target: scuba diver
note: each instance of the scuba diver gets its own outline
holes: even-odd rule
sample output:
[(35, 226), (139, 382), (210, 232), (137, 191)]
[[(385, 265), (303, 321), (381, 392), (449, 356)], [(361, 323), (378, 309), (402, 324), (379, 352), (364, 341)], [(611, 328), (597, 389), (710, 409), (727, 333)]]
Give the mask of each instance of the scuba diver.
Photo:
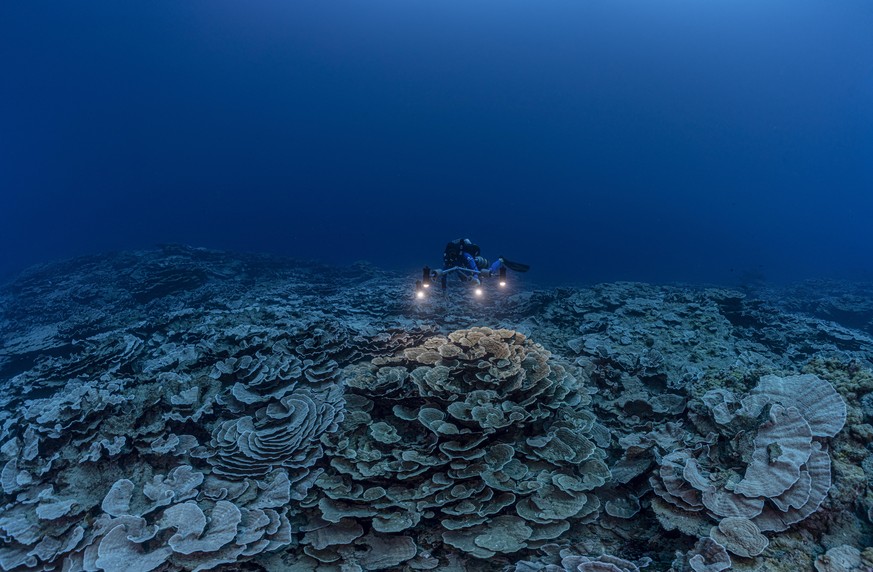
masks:
[[(509, 261), (501, 256), (493, 263), (489, 264), (488, 260), (482, 256), (480, 247), (468, 238), (460, 238), (447, 243), (443, 255), (443, 271), (458, 268), (469, 270), (469, 272), (462, 272), (457, 275), (463, 280), (471, 280), (480, 285), (480, 273), (485, 273), (489, 276), (505, 275), (504, 267), (519, 272), (527, 272), (530, 267), (524, 264)], [(441, 277), (443, 290), (446, 286), (446, 275), (444, 272)]]
[[(488, 260), (481, 256), (481, 251), (480, 247), (467, 238), (459, 238), (448, 243), (445, 248), (443, 255), (443, 269), (445, 270), (457, 267), (468, 268), (473, 272), (469, 275), (461, 274), (463, 279), (471, 279), (479, 284), (479, 273), (488, 267), (489, 272), (493, 271), (488, 264)], [(499, 260), (494, 263), (493, 272), (498, 272), (501, 264)]]

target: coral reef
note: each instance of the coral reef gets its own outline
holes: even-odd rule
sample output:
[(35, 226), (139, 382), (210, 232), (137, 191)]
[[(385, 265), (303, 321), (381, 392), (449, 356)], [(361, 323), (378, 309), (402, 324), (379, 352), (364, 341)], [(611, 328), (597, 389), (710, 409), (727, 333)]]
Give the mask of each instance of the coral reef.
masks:
[(583, 384), (543, 348), (514, 331), (474, 328), (431, 338), (396, 357), (375, 358), (368, 364), (348, 368), (347, 416), (337, 432), (324, 435), (331, 467), (316, 481), (317, 497), (305, 503), (316, 506), (322, 527), (302, 540), (306, 553), (322, 562), (335, 562), (354, 540), (368, 534), (394, 543), (401, 537), (439, 561), (439, 543), (483, 559), (516, 552), (538, 541), (554, 538), (571, 528), (571, 521), (596, 518), (601, 504), (592, 491), (609, 479), (603, 452), (589, 439), (595, 417), (586, 407), (589, 400)]
[(650, 483), (659, 500), (653, 501), (653, 508), (664, 526), (669, 529), (677, 528), (688, 534), (694, 534), (703, 529), (703, 521), (710, 520), (719, 523), (709, 535), (733, 554), (746, 557), (759, 555), (769, 542), (760, 531), (780, 532), (810, 516), (824, 500), (831, 486), (831, 464), (827, 448), (820, 439), (834, 437), (845, 424), (846, 404), (829, 383), (813, 375), (807, 374), (782, 378), (772, 375), (765, 376), (747, 396), (738, 399), (727, 389), (711, 390), (702, 396), (700, 410), (690, 417), (697, 423), (699, 437), (686, 436), (683, 446), (663, 456), (657, 472), (650, 477)]
[(30, 269), (0, 291), (0, 569), (8, 571), (374, 570), (573, 571), (871, 570), (873, 558), (873, 372), (869, 298), (862, 286), (805, 284), (780, 292), (615, 283), (580, 289), (531, 290), (471, 299), (456, 290), (421, 303), (403, 295), (407, 279), (362, 264), (341, 268), (168, 245), (157, 250), (97, 256)]

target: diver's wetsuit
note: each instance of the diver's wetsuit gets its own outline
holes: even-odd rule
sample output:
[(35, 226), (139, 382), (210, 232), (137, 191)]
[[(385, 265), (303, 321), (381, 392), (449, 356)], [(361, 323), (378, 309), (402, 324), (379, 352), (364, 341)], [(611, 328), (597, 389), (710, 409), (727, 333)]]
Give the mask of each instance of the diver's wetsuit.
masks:
[[(468, 239), (457, 239), (448, 243), (444, 251), (444, 261), (443, 270), (459, 267), (465, 267), (473, 272), (469, 275), (459, 272), (458, 279), (465, 281), (472, 279), (478, 284), (480, 272), (487, 271), (489, 276), (497, 275), (503, 267), (509, 265), (510, 268), (523, 272), (527, 271), (526, 265), (508, 263), (501, 256), (486, 268), (487, 260), (480, 259), (480, 247)], [(447, 285), (447, 276), (444, 272), (441, 277), (441, 285), (444, 291)], [(483, 265), (481, 268), (477, 262), (477, 257)]]
[(459, 266), (465, 266), (478, 273), (479, 269), (474, 258), (480, 254), (480, 248), (468, 239), (457, 239), (448, 243), (444, 251), (444, 264), (443, 269), (447, 269)]
[[(473, 271), (473, 275), (478, 277), (479, 272), (485, 270), (484, 268), (479, 268), (475, 258), (480, 256), (480, 247), (468, 239), (457, 239), (447, 244), (444, 253), (444, 270), (459, 266), (468, 268)], [(490, 275), (497, 274), (503, 265), (503, 258), (498, 258), (495, 262), (490, 265), (487, 270)]]

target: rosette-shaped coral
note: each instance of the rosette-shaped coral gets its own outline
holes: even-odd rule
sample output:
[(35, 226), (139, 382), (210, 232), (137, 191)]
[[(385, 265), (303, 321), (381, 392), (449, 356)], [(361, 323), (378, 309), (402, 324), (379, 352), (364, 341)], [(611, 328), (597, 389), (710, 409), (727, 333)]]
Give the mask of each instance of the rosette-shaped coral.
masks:
[(769, 542), (760, 532), (780, 532), (805, 519), (818, 509), (831, 487), (830, 457), (824, 439), (836, 435), (846, 421), (846, 407), (841, 397), (828, 382), (813, 375), (780, 377), (764, 376), (748, 396), (738, 399), (729, 391), (721, 389), (707, 392), (694, 418), (700, 432), (709, 436), (692, 448), (679, 448), (664, 456), (650, 482), (657, 498), (653, 499), (652, 506), (664, 526), (698, 536), (709, 536), (733, 554), (746, 557), (759, 555)]
[(251, 353), (244, 353), (230, 357), (215, 364), (210, 374), (214, 379), (221, 379), (226, 376), (233, 379), (250, 390), (268, 391), (278, 385), (300, 376), (302, 372), (302, 363), (299, 358), (293, 355), (284, 343), (271, 346), (269, 353), (263, 351), (259, 349)]
[(437, 329), (432, 326), (418, 326), (403, 328), (390, 328), (372, 333), (368, 335), (363, 333), (355, 336), (356, 343), (362, 354), (370, 358), (376, 357), (391, 356), (402, 349), (418, 345), (423, 342), (425, 338), (435, 335)]
[(546, 544), (540, 548), (541, 554), (530, 560), (523, 560), (504, 568), (504, 572), (639, 572), (651, 563), (651, 559), (646, 557), (636, 561), (631, 561), (608, 554), (603, 554), (599, 556), (587, 556), (580, 553), (585, 551), (576, 546), (562, 546), (558, 544)]
[(420, 548), (431, 545), (435, 534), (443, 544), (480, 558), (519, 551), (534, 541), (556, 538), (569, 528), (571, 519), (594, 518), (601, 504), (592, 491), (610, 478), (602, 452), (589, 437), (596, 418), (587, 409), (588, 395), (576, 377), (544, 348), (514, 331), (475, 328), (432, 338), (394, 358), (376, 358), (367, 366), (347, 367), (347, 414), (337, 433), (324, 435), (332, 468), (318, 479), (310, 504), (317, 505), (320, 541), (303, 538), (307, 554), (321, 561), (336, 561), (353, 539), (368, 534), (390, 538), (411, 537)]
[[(96, 461), (102, 457), (117, 457), (127, 443), (127, 437), (105, 427), (124, 419), (124, 414), (136, 409), (137, 404), (132, 405), (123, 381), (108, 381), (101, 388), (79, 380), (72, 380), (50, 397), (28, 401), (19, 411), (18, 425), (22, 428), (20, 436), (5, 442), (0, 450), (3, 467), (0, 473), (0, 484), (4, 493), (13, 494), (28, 487), (39, 485), (51, 471), (79, 463)], [(68, 451), (75, 447), (75, 456)]]
[(239, 478), (261, 476), (279, 467), (290, 469), (295, 483), (306, 479), (309, 483), (317, 474), (309, 470), (317, 459), (322, 456), (321, 435), (335, 430), (343, 415), (342, 388), (335, 386), (318, 391), (301, 388), (257, 410), (254, 416), (246, 416), (221, 422), (213, 432), (210, 448), (217, 453), (207, 459), (216, 474)]
[(287, 332), (275, 329), (241, 327), (225, 331), (221, 338), (209, 341), (218, 356), (227, 356), (214, 364), (210, 375), (228, 387), (230, 393), (220, 398), (226, 411), (212, 430), (212, 438), (205, 454), (215, 474), (234, 479), (261, 476), (277, 468), (288, 469), (295, 497), (301, 499), (321, 471), (313, 467), (322, 454), (322, 433), (335, 431), (343, 414), (343, 389), (336, 381), (340, 366), (337, 360), (343, 361), (354, 352), (348, 333), (339, 323), (331, 321), (314, 321)]
[(332, 320), (313, 320), (306, 323), (296, 325), (287, 331), (271, 327), (235, 326), (219, 333), (204, 343), (216, 360), (210, 372), (211, 377), (226, 383), (235, 383), (235, 392), (245, 392), (247, 396), (240, 401), (251, 403), (280, 397), (295, 387), (297, 381), (313, 383), (333, 383), (342, 365), (355, 360), (360, 354), (352, 340), (350, 332), (342, 323)]
[(57, 561), (81, 543), (87, 531), (86, 515), (99, 501), (92, 495), (92, 489), (99, 486), (104, 471), (111, 471), (120, 464), (119, 458), (130, 458), (132, 444), (139, 436), (138, 428), (130, 428), (130, 422), (140, 417), (145, 406), (134, 397), (149, 397), (149, 391), (141, 389), (135, 394), (130, 390), (131, 380), (105, 380), (100, 383), (72, 380), (51, 396), (28, 401), (15, 413), (20, 435), (5, 442), (0, 449), (0, 489), (4, 496), (0, 515), (0, 570), (39, 568)]
[(334, 320), (322, 320), (308, 324), (294, 333), (293, 344), (297, 354), (303, 362), (305, 377), (312, 382), (318, 382), (333, 379), (340, 366), (357, 360), (361, 355), (351, 338), (351, 333), (344, 323)]
[(69, 382), (86, 381), (98, 386), (109, 380), (119, 377), (126, 377), (134, 373), (136, 360), (141, 356), (143, 349), (143, 340), (124, 330), (117, 330), (93, 336), (65, 344), (63, 356), (37, 353), (35, 366), (8, 379), (0, 378), (0, 383), (4, 384), (4, 391), (0, 392), (0, 409), (11, 411), (28, 399), (41, 399), (52, 395)]
[(104, 334), (96, 335), (81, 342), (79, 351), (63, 359), (45, 358), (35, 369), (34, 373), (43, 380), (58, 380), (65, 381), (73, 378), (88, 379), (96, 379), (109, 374), (130, 374), (133, 370), (132, 364), (139, 358), (143, 348), (143, 340), (127, 331), (115, 331)]
[(100, 503), (103, 513), (93, 520), (89, 530), (80, 532), (73, 544), (66, 547), (62, 562), (64, 570), (142, 571), (155, 570), (208, 570), (225, 563), (237, 563), (264, 552), (283, 548), (292, 542), (292, 528), (287, 515), (290, 492), (289, 481), (284, 471), (277, 470), (261, 481), (247, 481), (241, 486), (226, 488), (221, 480), (211, 476), (206, 477), (189, 466), (178, 466), (167, 475), (156, 475), (141, 487), (128, 479), (117, 480)]

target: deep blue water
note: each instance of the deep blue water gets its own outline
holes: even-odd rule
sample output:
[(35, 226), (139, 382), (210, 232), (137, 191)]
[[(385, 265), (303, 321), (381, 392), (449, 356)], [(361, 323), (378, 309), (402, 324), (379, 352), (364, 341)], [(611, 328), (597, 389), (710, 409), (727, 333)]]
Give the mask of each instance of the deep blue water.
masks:
[(489, 257), (501, 254), (530, 263), (541, 280), (585, 283), (617, 279), (732, 283), (749, 270), (775, 281), (827, 276), (873, 278), (873, 4), (865, 1), (548, 1), (347, 1), (43, 2), (26, 0), (0, 3), (0, 275), (4, 281), (28, 265), (77, 255), (179, 242), (214, 248), (270, 252), (340, 264), (365, 259), (389, 268), (408, 269), (439, 262), (444, 242), (463, 235), (475, 239)]

